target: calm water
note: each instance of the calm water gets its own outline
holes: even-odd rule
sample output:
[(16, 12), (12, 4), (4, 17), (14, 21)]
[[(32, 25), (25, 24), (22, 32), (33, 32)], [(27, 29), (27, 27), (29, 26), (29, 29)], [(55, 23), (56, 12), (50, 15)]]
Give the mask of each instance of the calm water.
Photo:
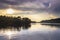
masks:
[[(31, 23), (31, 27), (29, 29), (24, 29), (24, 30), (22, 29), (20, 31), (17, 31), (16, 29), (12, 29), (12, 30), (8, 29), (7, 30), (0, 30), (0, 40), (57, 40), (58, 39), (59, 40), (59, 38), (57, 38), (57, 32), (59, 34), (59, 37), (60, 37), (60, 28), (59, 27), (60, 27), (60, 25), (59, 24), (57, 25), (57, 24), (48, 24), (48, 25), (47, 24), (44, 25), (44, 24), (36, 23), (36, 24)], [(54, 38), (55, 36), (55, 34), (57, 39)], [(54, 33), (54, 32), (56, 32)], [(54, 35), (52, 36), (52, 35)], [(55, 33), (56, 33), (56, 34)], [(47, 35), (47, 36), (46, 36)], [(46, 37), (45, 37), (46, 36)], [(51, 38), (52, 37), (52, 38)]]

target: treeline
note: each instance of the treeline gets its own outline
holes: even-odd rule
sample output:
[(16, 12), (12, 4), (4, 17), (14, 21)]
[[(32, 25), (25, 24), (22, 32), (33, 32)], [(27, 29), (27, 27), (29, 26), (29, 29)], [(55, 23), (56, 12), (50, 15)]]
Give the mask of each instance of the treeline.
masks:
[(57, 19), (45, 20), (44, 20), (39, 23), (60, 23), (60, 18), (55, 18)]
[(29, 28), (26, 26), (30, 25), (31, 21), (29, 18), (21, 18), (20, 16), (16, 17), (3, 16), (0, 16), (0, 29), (3, 28), (13, 28), (11, 27), (18, 28), (20, 27), (25, 28)]

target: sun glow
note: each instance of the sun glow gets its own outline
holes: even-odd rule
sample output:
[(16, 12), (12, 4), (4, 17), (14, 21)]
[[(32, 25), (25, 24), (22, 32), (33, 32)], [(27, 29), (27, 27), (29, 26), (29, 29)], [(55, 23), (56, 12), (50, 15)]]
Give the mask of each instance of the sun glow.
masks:
[(7, 14), (13, 14), (14, 12), (15, 11), (11, 8), (10, 8), (6, 10), (7, 12)]
[(13, 33), (10, 31), (9, 31), (4, 34), (7, 34), (9, 36), (11, 36)]
[(8, 36), (9, 39), (11, 39), (11, 37), (15, 34), (17, 33), (12, 31), (6, 31), (8, 32), (3, 33)]

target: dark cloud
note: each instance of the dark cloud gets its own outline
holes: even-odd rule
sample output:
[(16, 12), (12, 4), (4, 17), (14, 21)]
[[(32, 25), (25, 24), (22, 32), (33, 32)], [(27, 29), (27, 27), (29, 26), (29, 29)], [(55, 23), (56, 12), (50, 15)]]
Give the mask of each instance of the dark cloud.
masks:
[(60, 5), (57, 4), (52, 10), (52, 11), (56, 13), (60, 13)]
[[(12, 5), (16, 5), (16, 6), (26, 2), (32, 2), (34, 0), (0, 0), (0, 8), (3, 9), (7, 7), (9, 5), (14, 6)], [(6, 6), (5, 7), (5, 5), (6, 5)]]
[(12, 5), (16, 5), (26, 2), (32, 2), (34, 0), (10, 0), (12, 1), (6, 0), (0, 0), (0, 3), (4, 3)]
[(13, 2), (5, 0), (0, 0), (0, 9), (5, 9), (9, 7), (9, 5), (13, 5), (12, 6), (17, 4), (18, 3), (11, 1)]
[[(10, 5), (14, 8), (18, 10), (20, 10), (18, 9), (26, 11), (29, 10), (41, 11), (44, 12), (42, 11), (47, 11), (52, 12), (58, 14), (56, 13), (60, 13), (60, 0), (0, 0), (0, 9), (3, 9), (8, 7), (8, 5)], [(24, 6), (24, 7), (14, 7), (15, 4), (15, 6), (22, 5)], [(41, 6), (45, 7), (46, 8), (42, 8), (40, 6), (40, 3), (44, 4), (42, 5)], [(30, 4), (27, 3), (30, 3), (28, 2), (32, 3), (31, 6), (31, 7), (26, 7), (29, 6)], [(28, 5), (25, 7), (24, 5), (22, 4), (26, 4), (25, 3), (28, 4)], [(34, 6), (38, 7), (39, 5), (40, 8), (36, 8)], [(32, 7), (34, 7), (34, 8), (30, 8)], [(33, 4), (35, 5), (32, 5)], [(50, 4), (51, 4), (51, 5), (50, 6)]]
[(47, 11), (47, 9), (45, 8), (35, 8), (23, 7), (11, 7), (17, 10), (28, 11), (32, 11), (43, 12)]
[(51, 7), (52, 8), (48, 9), (54, 13), (59, 14), (60, 12), (60, 0), (51, 0)]
[(14, 1), (15, 2), (12, 1), (2, 0), (0, 0), (0, 3), (3, 3), (12, 5), (16, 5), (18, 3)]
[(49, 2), (45, 3), (42, 3), (47, 7), (49, 7)]
[[(10, 5), (14, 6), (12, 5), (19, 5), (29, 2), (34, 2), (34, 1), (39, 3), (39, 5), (41, 1), (42, 2), (41, 0), (0, 0), (0, 3), (4, 4), (2, 3)], [(44, 3), (45, 6), (49, 6), (49, 4), (48, 3)], [(44, 1), (45, 0), (43, 0), (43, 1)]]
[(8, 8), (8, 5), (3, 3), (0, 3), (0, 9), (4, 9)]

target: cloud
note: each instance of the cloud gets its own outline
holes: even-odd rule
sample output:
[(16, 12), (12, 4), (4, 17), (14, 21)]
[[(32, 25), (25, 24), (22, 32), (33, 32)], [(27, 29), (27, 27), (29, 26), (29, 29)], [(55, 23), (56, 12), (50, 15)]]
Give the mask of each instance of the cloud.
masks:
[(40, 2), (35, 1), (33, 2), (29, 2), (21, 4), (20, 7), (24, 7), (33, 8), (45, 8), (43, 4)]
[(42, 12), (46, 12), (44, 11), (51, 13), (51, 12), (55, 14), (59, 13), (58, 14), (60, 13), (60, 0), (0, 0), (0, 6), (1, 4), (0, 9), (3, 9), (9, 7), (10, 4), (11, 6), (11, 7), (18, 10), (27, 11), (33, 11)]
[(12, 7), (18, 10), (26, 11), (30, 10), (28, 11), (35, 11), (42, 12), (47, 11), (47, 10), (49, 7), (49, 3), (45, 2), (38, 1), (35, 1), (31, 2), (25, 2), (17, 6), (16, 5)]
[(51, 0), (51, 6), (50, 11), (52, 11), (54, 13), (58, 13), (59, 15), (60, 11), (60, 0)]
[(0, 3), (9, 4), (13, 5), (18, 3), (16, 3), (16, 2), (4, 0), (0, 0)]
[[(0, 3), (2, 3), (3, 4), (4, 3), (4, 4), (12, 5), (13, 6), (13, 5), (16, 5), (17, 6), (17, 5), (25, 6), (25, 7), (29, 7), (30, 6), (30, 7), (34, 7), (35, 8), (35, 7), (45, 7), (42, 4), (43, 1), (40, 0), (0, 0)], [(39, 5), (39, 6), (38, 6)], [(40, 6), (41, 5), (41, 6)]]
[(4, 9), (8, 8), (8, 5), (3, 3), (0, 3), (0, 9)]
[(31, 2), (34, 0), (0, 0), (1, 3), (4, 3), (12, 5), (16, 5), (26, 2), (30, 1)]

